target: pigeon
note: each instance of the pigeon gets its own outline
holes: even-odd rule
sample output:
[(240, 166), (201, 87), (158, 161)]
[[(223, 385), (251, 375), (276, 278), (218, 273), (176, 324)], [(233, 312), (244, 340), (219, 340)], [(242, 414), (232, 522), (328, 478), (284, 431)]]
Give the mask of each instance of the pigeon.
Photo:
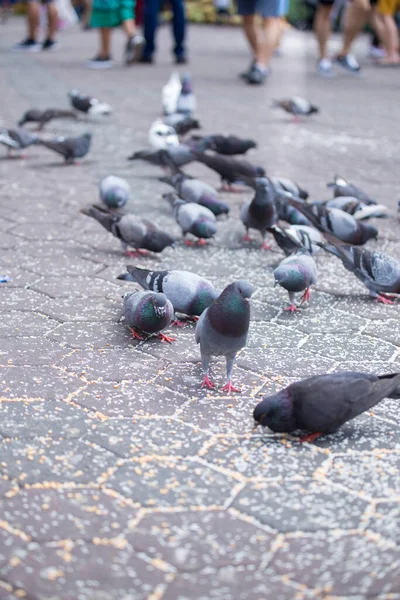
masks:
[(396, 294), (400, 294), (400, 262), (380, 251), (371, 251), (365, 248), (342, 244), (332, 236), (327, 236), (328, 242), (321, 244), (324, 249), (340, 259), (346, 269), (354, 274), (368, 289), (371, 297), (375, 298), (377, 302), (388, 304), (393, 304), (393, 301), (385, 297), (383, 293)]
[(210, 210), (217, 216), (221, 214), (228, 214), (230, 209), (228, 205), (218, 199), (218, 192), (211, 186), (198, 179), (191, 178), (182, 173), (177, 173), (177, 174), (160, 178), (160, 180), (172, 186), (181, 198), (187, 202), (194, 202), (206, 207)]
[(168, 299), (165, 294), (148, 291), (136, 291), (134, 292), (127, 292), (123, 297), (123, 313), (121, 319), (130, 330), (135, 339), (144, 340), (143, 334), (157, 334), (160, 339), (169, 343), (176, 340), (175, 338), (169, 337), (161, 332), (169, 326), (173, 318), (174, 312), (172, 304)]
[(139, 283), (145, 289), (164, 293), (171, 302), (175, 311), (193, 317), (198, 317), (205, 311), (220, 294), (208, 280), (196, 274), (187, 271), (177, 270), (153, 271), (133, 266), (127, 266), (128, 273), (120, 275), (118, 279)]
[(373, 374), (353, 372), (342, 372), (337, 373), (318, 375), (293, 383), (286, 388), (275, 394), (265, 397), (255, 408), (253, 414), (255, 421), (263, 426), (268, 426), (272, 431), (282, 433), (289, 433), (299, 430), (307, 431), (312, 433), (300, 440), (311, 442), (323, 434), (335, 433), (343, 424), (373, 407), (385, 398), (400, 399), (400, 374), (396, 373), (378, 376)]
[(181, 80), (181, 90), (177, 101), (176, 112), (186, 114), (191, 116), (195, 113), (197, 106), (196, 98), (193, 91), (192, 79), (189, 74), (184, 74)]
[[(214, 236), (217, 230), (216, 218), (214, 214), (207, 208), (198, 204), (190, 202), (186, 202), (180, 198), (176, 193), (173, 192), (162, 195), (169, 202), (173, 209), (174, 218), (182, 230), (184, 237), (189, 233), (198, 238), (198, 244), (202, 245), (206, 244), (205, 240)], [(192, 245), (194, 244), (185, 238), (185, 245)]]
[(338, 208), (354, 216), (355, 220), (360, 220), (367, 219), (372, 217), (379, 218), (387, 217), (389, 214), (389, 210), (385, 205), (379, 204), (372, 204), (368, 205), (354, 197), (348, 196), (338, 196), (324, 203), (325, 208)]
[[(155, 224), (145, 219), (140, 218), (130, 214), (120, 215), (108, 211), (100, 207), (94, 205), (89, 208), (81, 209), (82, 213), (95, 219), (108, 231), (121, 241), (122, 247), (126, 254), (132, 256), (139, 254), (144, 254), (148, 251), (159, 253), (163, 251), (167, 246), (173, 246), (175, 241), (170, 235), (163, 231)], [(127, 250), (128, 246), (136, 249), (135, 254)]]
[(298, 310), (294, 303), (294, 294), (297, 292), (304, 292), (301, 298), (301, 304), (310, 300), (310, 286), (317, 282), (317, 269), (315, 261), (309, 252), (305, 249), (301, 248), (289, 256), (283, 259), (279, 265), (274, 271), (275, 286), (279, 285), (288, 291), (290, 306), (284, 309), (286, 311), (295, 312)]
[(250, 319), (250, 312), (249, 299), (253, 292), (253, 287), (248, 281), (240, 280), (227, 286), (216, 300), (202, 314), (196, 326), (195, 335), (196, 342), (200, 345), (201, 359), (204, 378), (201, 386), (211, 389), (215, 387), (209, 377), (209, 365), (211, 356), (226, 356), (227, 382), (221, 391), (232, 392), (240, 392), (231, 382), (232, 372), (237, 352), (246, 346)]
[(296, 208), (288, 203), (288, 198), (293, 199), (293, 196), (286, 193), (284, 195), (280, 193), (275, 195), (275, 201), (277, 208), (278, 218), (285, 221), (291, 225), (300, 225), (311, 226), (311, 223), (308, 218)]
[(157, 120), (153, 122), (150, 128), (148, 136), (148, 140), (151, 146), (157, 149), (165, 149), (172, 146), (179, 146), (180, 142), (177, 134), (174, 128), (162, 122), (161, 119), (157, 119)]
[(177, 107), (178, 99), (180, 95), (182, 89), (182, 85), (179, 73), (177, 72), (173, 72), (170, 77), (167, 83), (163, 86), (162, 91), (162, 106), (164, 115), (168, 115), (173, 114), (177, 112)]
[(278, 245), (288, 257), (299, 249), (299, 244), (304, 248), (312, 255), (314, 255), (320, 251), (321, 247), (318, 243), (323, 243), (324, 239), (323, 235), (317, 230), (315, 228), (304, 225), (294, 225), (284, 228), (274, 225), (267, 230), (273, 234), (275, 240)]
[(309, 193), (292, 180), (288, 178), (282, 177), (270, 177), (271, 181), (275, 187), (275, 189), (278, 191), (291, 193), (294, 197), (298, 197), (305, 200), (309, 197)]
[(120, 208), (126, 204), (130, 197), (130, 187), (127, 181), (119, 177), (113, 175), (109, 175), (101, 180), (99, 186), (100, 198), (103, 203), (110, 209)]
[(300, 202), (294, 199), (288, 199), (288, 203), (296, 208), (305, 215), (312, 225), (321, 231), (329, 233), (344, 242), (354, 245), (362, 245), (370, 239), (377, 238), (379, 232), (374, 226), (360, 222), (355, 220), (353, 216), (339, 209), (335, 208), (330, 209), (320, 205), (311, 205)]
[(214, 134), (216, 135), (202, 136), (192, 136), (192, 140), (197, 141), (195, 140), (206, 139), (209, 143), (209, 148), (219, 154), (226, 155), (241, 155), (246, 153), (249, 149), (256, 148), (257, 144), (254, 140), (248, 139), (242, 139), (234, 135), (224, 136), (226, 135)]
[(81, 94), (78, 90), (72, 90), (68, 95), (72, 106), (77, 110), (91, 116), (102, 116), (109, 115), (113, 112), (111, 106), (99, 100), (99, 99)]
[(255, 194), (254, 198), (243, 205), (240, 211), (240, 218), (246, 229), (245, 241), (251, 241), (247, 231), (251, 228), (258, 230), (261, 234), (263, 242), (262, 249), (270, 249), (270, 246), (265, 242), (265, 238), (268, 228), (275, 224), (278, 220), (274, 196), (274, 191), (269, 178), (261, 177), (255, 179), (254, 188), (255, 186)]
[(291, 114), (294, 115), (295, 120), (298, 121), (300, 116), (309, 116), (315, 113), (319, 113), (319, 108), (306, 99), (298, 96), (294, 96), (291, 98), (278, 100), (274, 101), (274, 106), (279, 107)]
[(14, 150), (20, 151), (32, 145), (40, 144), (40, 138), (27, 130), (21, 127), (17, 128), (0, 128), (0, 142), (7, 147), (8, 151), (8, 156)]
[(92, 136), (91, 133), (86, 133), (77, 137), (69, 137), (69, 138), (61, 136), (53, 139), (47, 140), (42, 139), (40, 143), (51, 150), (52, 150), (64, 157), (66, 163), (73, 163), (75, 159), (84, 157), (88, 152), (90, 148)]
[(74, 112), (70, 110), (54, 109), (47, 109), (43, 110), (35, 109), (27, 110), (18, 122), (18, 125), (21, 126), (31, 122), (38, 123), (38, 129), (42, 130), (46, 124), (55, 119), (66, 118), (70, 118), (76, 120), (78, 116)]
[(368, 205), (372, 204), (376, 204), (376, 201), (370, 197), (367, 193), (362, 190), (354, 185), (348, 182), (343, 178), (337, 175), (335, 175), (333, 182), (328, 183), (326, 187), (333, 188), (334, 194), (335, 197), (340, 196), (350, 196), (354, 197)]
[(180, 113), (171, 113), (173, 114), (163, 116), (162, 119), (165, 124), (173, 127), (178, 135), (182, 136), (186, 134), (190, 131), (194, 129), (200, 129), (201, 126), (199, 120), (188, 115)]
[[(186, 144), (180, 144), (178, 147), (171, 146), (167, 149), (161, 149), (157, 150), (151, 149), (147, 149), (135, 152), (130, 156), (129, 155), (128, 160), (141, 160), (170, 170), (174, 172), (181, 167), (186, 165), (196, 160), (197, 160), (191, 147)], [(200, 153), (201, 149), (197, 149)]]
[(196, 160), (202, 163), (219, 174), (224, 188), (228, 191), (236, 191), (232, 184), (245, 178), (250, 178), (265, 177), (265, 170), (261, 167), (252, 165), (252, 164), (244, 159), (240, 159), (218, 155), (207, 154), (193, 151)]

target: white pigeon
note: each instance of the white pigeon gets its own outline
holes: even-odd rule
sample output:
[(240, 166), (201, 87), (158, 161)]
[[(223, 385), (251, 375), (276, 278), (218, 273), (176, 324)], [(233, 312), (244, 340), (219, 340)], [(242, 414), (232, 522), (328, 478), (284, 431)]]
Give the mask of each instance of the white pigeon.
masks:
[(10, 149), (18, 149), (19, 147), (18, 143), (11, 138), (6, 130), (2, 131), (0, 131), (0, 143), (6, 146)]
[(182, 85), (181, 80), (179, 73), (175, 71), (171, 75), (167, 83), (163, 86), (162, 91), (162, 102), (163, 114), (167, 115), (172, 114), (177, 112), (177, 107), (178, 99), (180, 95), (182, 89)]
[(150, 144), (153, 148), (160, 149), (166, 149), (172, 147), (178, 147), (180, 143), (178, 136), (174, 128), (162, 122), (161, 119), (157, 119), (157, 120), (153, 122), (150, 128), (148, 136), (148, 140)]

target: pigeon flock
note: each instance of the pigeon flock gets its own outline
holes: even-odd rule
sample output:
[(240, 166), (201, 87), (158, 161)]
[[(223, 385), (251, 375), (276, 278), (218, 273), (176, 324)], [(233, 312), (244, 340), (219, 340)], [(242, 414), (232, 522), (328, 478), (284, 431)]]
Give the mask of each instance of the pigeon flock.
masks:
[[(363, 283), (372, 299), (385, 304), (393, 304), (395, 296), (400, 294), (400, 263), (386, 253), (365, 248), (366, 241), (378, 238), (378, 229), (367, 222), (369, 218), (391, 217), (389, 210), (353, 184), (338, 175), (328, 185), (334, 197), (327, 201), (312, 201), (304, 188), (287, 178), (267, 175), (265, 168), (242, 157), (257, 146), (256, 141), (231, 135), (200, 135), (192, 132), (201, 128), (196, 112), (197, 104), (191, 76), (173, 73), (162, 90), (162, 115), (151, 124), (148, 136), (149, 147), (133, 153), (128, 160), (146, 162), (162, 169), (159, 179), (172, 189), (160, 197), (160, 206), (167, 201), (172, 217), (182, 230), (182, 240), (176, 239), (147, 218), (127, 212), (124, 208), (131, 196), (129, 182), (113, 175), (104, 176), (99, 185), (100, 205), (94, 204), (80, 211), (95, 220), (121, 243), (122, 250), (127, 256), (140, 257), (148, 253), (161, 253), (166, 248), (181, 243), (191, 247), (207, 244), (217, 233), (220, 220), (230, 213), (230, 205), (222, 200), (217, 189), (183, 171), (183, 167), (195, 162), (203, 164), (218, 176), (223, 190), (230, 192), (247, 190), (252, 196), (241, 206), (240, 219), (246, 232), (243, 241), (250, 241), (249, 232), (255, 230), (260, 237), (260, 253), (270, 249), (270, 242), (277, 244), (285, 256), (274, 270), (270, 285), (280, 286), (288, 292), (289, 306), (283, 308), (297, 316), (296, 294), (300, 294), (300, 304), (309, 303), (311, 287), (317, 283), (318, 275), (315, 254), (321, 251), (332, 254)], [(127, 271), (117, 278), (137, 284), (143, 289), (126, 293), (123, 298), (121, 320), (135, 338), (143, 342), (152, 335), (169, 344), (176, 340), (165, 332), (171, 325), (179, 327), (191, 320), (196, 322), (194, 341), (199, 345), (203, 375), (202, 388), (215, 389), (209, 370), (212, 357), (226, 357), (226, 384), (221, 390), (228, 393), (240, 391), (231, 382), (236, 355), (246, 345), (251, 317), (252, 283), (244, 280), (235, 281), (219, 291), (200, 274), (182, 270), (155, 271), (128, 264)], [(346, 372), (316, 376), (294, 383), (287, 388), (262, 400), (254, 409), (255, 422), (276, 432), (307, 431), (304, 441), (312, 441), (319, 435), (334, 432), (342, 425), (387, 397), (400, 398), (400, 374), (377, 375)], [(74, 137), (45, 138), (23, 127), (34, 122), (39, 132), (53, 119), (103, 118), (112, 113), (112, 107), (105, 103), (74, 90), (68, 93), (71, 109), (28, 110), (18, 122), (18, 127), (0, 130), (0, 143), (6, 147), (10, 156), (38, 144), (62, 156), (68, 164), (82, 158), (90, 151), (91, 133)], [(319, 109), (303, 98), (294, 97), (273, 103), (298, 119), (313, 116)]]

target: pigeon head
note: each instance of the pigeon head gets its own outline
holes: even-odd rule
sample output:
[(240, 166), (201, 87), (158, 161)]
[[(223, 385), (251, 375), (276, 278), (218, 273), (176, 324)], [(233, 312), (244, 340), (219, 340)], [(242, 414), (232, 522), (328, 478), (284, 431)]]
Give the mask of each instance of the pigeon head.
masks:
[(156, 316), (161, 318), (165, 316), (167, 312), (167, 304), (168, 300), (164, 293), (156, 293), (152, 298), (152, 302), (154, 310)]
[(233, 290), (235, 290), (244, 300), (248, 299), (252, 296), (253, 290), (253, 286), (246, 280), (240, 280), (232, 284)]
[(274, 274), (274, 287), (279, 285), (288, 291), (296, 292), (297, 291), (302, 291), (304, 287), (306, 276), (302, 269), (301, 265), (293, 264), (281, 264), (275, 269)]
[(296, 430), (296, 424), (293, 412), (293, 402), (290, 396), (289, 387), (280, 392), (264, 398), (255, 408), (253, 412), (253, 417), (256, 422), (264, 427), (268, 427), (275, 432), (288, 432)]
[(75, 89), (72, 89), (68, 94), (69, 97), (71, 98), (75, 98), (80, 96), (81, 94), (79, 90)]
[(366, 242), (370, 239), (377, 239), (378, 235), (378, 232), (377, 228), (372, 225), (364, 223), (359, 223), (362, 239), (362, 243)]
[(188, 94), (192, 92), (193, 91), (192, 80), (190, 74), (184, 74), (182, 78), (182, 93), (184, 94)]
[(84, 134), (83, 133), (82, 138), (88, 141), (89, 142), (90, 142), (92, 138), (92, 134), (88, 132)]
[(127, 203), (128, 197), (126, 190), (120, 188), (116, 188), (110, 195), (107, 200), (107, 205), (112, 208), (117, 208), (121, 207)]
[(166, 247), (175, 245), (175, 239), (168, 234), (162, 231), (152, 231), (146, 235), (143, 241), (143, 244), (146, 249), (152, 252), (162, 252)]
[(195, 234), (197, 237), (206, 239), (214, 236), (217, 230), (217, 226), (216, 222), (209, 219), (205, 217), (197, 220), (195, 226), (196, 232)]

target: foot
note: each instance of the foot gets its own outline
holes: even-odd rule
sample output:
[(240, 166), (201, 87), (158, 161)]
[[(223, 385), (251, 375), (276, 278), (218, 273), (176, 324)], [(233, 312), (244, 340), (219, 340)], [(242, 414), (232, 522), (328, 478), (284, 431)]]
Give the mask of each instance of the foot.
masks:
[(203, 246), (208, 245), (208, 241), (202, 238), (199, 238), (197, 242), (198, 247), (199, 246)]
[(338, 55), (335, 59), (335, 63), (339, 65), (349, 72), (356, 74), (360, 73), (361, 69), (359, 64), (355, 57), (351, 54), (344, 55)]
[(290, 306), (285, 308), (284, 311), (287, 311), (292, 313), (295, 312), (299, 311), (299, 310), (294, 304), (290, 304)]
[(123, 59), (125, 64), (128, 65), (139, 62), (142, 56), (145, 41), (142, 35), (137, 34), (133, 36), (127, 41), (124, 53), (124, 57)]
[(246, 233), (242, 239), (242, 241), (246, 242), (250, 242), (252, 241), (248, 233)]
[(302, 443), (306, 442), (311, 443), (315, 441), (318, 438), (324, 434), (320, 432), (316, 432), (311, 434), (310, 434), (301, 438), (300, 437), (300, 442)]
[(268, 69), (259, 65), (255, 64), (252, 70), (248, 73), (247, 78), (247, 82), (252, 85), (260, 85), (264, 84), (268, 76)]
[(134, 251), (126, 250), (125, 252), (125, 256), (136, 258), (140, 257), (142, 256), (140, 252), (138, 250)]
[(245, 188), (236, 187), (232, 184), (227, 182), (224, 182), (221, 187), (221, 191), (225, 191), (233, 193), (241, 193), (248, 190), (245, 190)]
[(310, 290), (311, 289), (307, 288), (304, 293), (301, 297), (300, 301), (302, 305), (304, 302), (309, 302), (311, 294), (310, 295)]
[(176, 338), (172, 337), (170, 337), (162, 333), (159, 333), (157, 337), (162, 341), (164, 341), (171, 344), (174, 341), (176, 341)]
[(266, 250), (271, 250), (272, 247), (265, 241), (263, 241), (263, 245), (262, 243), (261, 249)]
[(246, 71), (240, 73), (239, 76), (242, 79), (247, 80), (248, 78), (249, 73), (252, 71), (255, 65), (256, 61), (255, 62), (254, 58), (249, 67)]
[(223, 386), (222, 391), (230, 393), (230, 392), (234, 392), (239, 393), (242, 391), (240, 389), (236, 388), (232, 385), (231, 380), (230, 380), (225, 384), (227, 385)]
[(392, 56), (385, 56), (385, 57), (381, 59), (376, 61), (376, 64), (383, 66), (399, 66), (400, 64), (400, 55), (396, 55)]
[(40, 50), (41, 46), (41, 45), (31, 38), (28, 38), (13, 46), (13, 50), (19, 51), (36, 52)]
[(143, 54), (140, 59), (139, 62), (139, 63), (148, 64), (153, 64), (153, 58), (151, 55), (147, 55)]
[(175, 57), (175, 64), (187, 64), (188, 61), (185, 55), (184, 54), (180, 54)]
[(332, 62), (329, 58), (323, 58), (318, 61), (316, 69), (318, 74), (323, 77), (331, 77), (335, 76), (335, 71), (334, 73)]
[(376, 302), (384, 304), (394, 305), (396, 303), (382, 295), (378, 294), (376, 297)]
[(208, 376), (209, 375), (205, 375), (202, 383), (201, 388), (205, 388), (205, 387), (209, 389), (213, 389), (215, 388), (215, 384), (212, 383)]
[(187, 321), (183, 321), (176, 319), (171, 322), (170, 326), (184, 327), (187, 323)]
[(143, 341), (145, 338), (141, 335), (134, 329), (133, 328), (129, 328), (131, 332), (134, 339), (139, 339), (137, 340)]
[(371, 45), (369, 48), (368, 53), (369, 57), (375, 59), (381, 59), (385, 57), (386, 56), (386, 52), (384, 48), (379, 46)]
[(113, 66), (113, 62), (110, 56), (103, 57), (101, 56), (97, 56), (92, 59), (88, 61), (87, 66), (88, 68), (95, 69), (108, 69), (112, 67)]
[(47, 51), (55, 50), (59, 45), (58, 42), (55, 41), (49, 38), (47, 38), (44, 42), (41, 47), (42, 50)]

